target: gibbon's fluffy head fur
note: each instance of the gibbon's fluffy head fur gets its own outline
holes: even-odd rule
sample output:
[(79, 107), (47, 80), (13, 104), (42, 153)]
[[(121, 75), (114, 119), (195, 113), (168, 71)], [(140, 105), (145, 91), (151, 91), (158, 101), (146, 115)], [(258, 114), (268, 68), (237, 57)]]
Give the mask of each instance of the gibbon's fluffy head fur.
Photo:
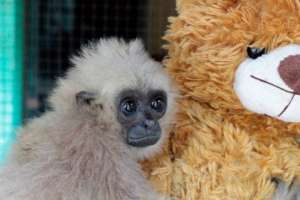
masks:
[[(81, 91), (89, 91), (96, 94), (96, 100), (102, 107), (101, 113), (98, 113), (99, 120), (105, 121), (110, 124), (118, 124), (117, 119), (116, 112), (115, 100), (117, 96), (122, 90), (131, 89), (143, 91), (147, 91), (151, 89), (163, 90), (167, 95), (167, 109), (164, 116), (159, 121), (162, 132), (160, 140), (154, 145), (143, 148), (138, 151), (137, 157), (141, 159), (149, 156), (161, 149), (160, 147), (166, 137), (166, 133), (174, 111), (174, 100), (176, 92), (171, 85), (171, 82), (165, 72), (161, 64), (151, 59), (145, 50), (141, 41), (137, 39), (127, 43), (122, 40), (114, 38), (102, 39), (95, 43), (89, 45), (83, 48), (78, 56), (71, 58), (74, 67), (69, 70), (64, 78), (58, 80), (58, 85), (49, 99), (50, 105), (54, 111), (63, 114), (77, 113), (76, 100), (75, 95)], [(83, 117), (90, 117), (85, 115)]]

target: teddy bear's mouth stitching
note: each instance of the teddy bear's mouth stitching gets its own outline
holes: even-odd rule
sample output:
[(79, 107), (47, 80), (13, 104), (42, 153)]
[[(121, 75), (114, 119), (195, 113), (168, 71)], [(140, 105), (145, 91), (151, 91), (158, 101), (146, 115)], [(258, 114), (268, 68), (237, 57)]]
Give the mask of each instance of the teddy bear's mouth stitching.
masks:
[(300, 95), (299, 93), (292, 91), (290, 91), (279, 86), (273, 83), (267, 81), (263, 79), (257, 77), (253, 75), (250, 75), (250, 77), (254, 79), (269, 85), (281, 90), (287, 93), (293, 94), (292, 95), (292, 96), (289, 102), (284, 108), (278, 115), (278, 117), (282, 116), (289, 107), (291, 104), (293, 100), (296, 95)]

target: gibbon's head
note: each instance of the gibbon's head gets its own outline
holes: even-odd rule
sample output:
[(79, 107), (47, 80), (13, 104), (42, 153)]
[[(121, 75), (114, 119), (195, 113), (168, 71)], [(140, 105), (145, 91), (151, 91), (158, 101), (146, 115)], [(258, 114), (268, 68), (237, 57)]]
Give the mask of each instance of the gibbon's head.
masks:
[(86, 112), (92, 114), (87, 117), (95, 120), (99, 123), (108, 123), (118, 128), (117, 134), (124, 138), (122, 140), (130, 149), (137, 150), (139, 159), (156, 152), (160, 147), (166, 137), (168, 129), (173, 117), (175, 109), (175, 103), (174, 99), (176, 93), (168, 77), (160, 64), (149, 57), (144, 48), (140, 40), (134, 40), (128, 43), (115, 38), (109, 39), (102, 39), (95, 43), (83, 48), (79, 56), (74, 57), (72, 60), (74, 67), (68, 71), (66, 77), (58, 81), (58, 85), (50, 99), (50, 103), (55, 112), (72, 113), (83, 116)]

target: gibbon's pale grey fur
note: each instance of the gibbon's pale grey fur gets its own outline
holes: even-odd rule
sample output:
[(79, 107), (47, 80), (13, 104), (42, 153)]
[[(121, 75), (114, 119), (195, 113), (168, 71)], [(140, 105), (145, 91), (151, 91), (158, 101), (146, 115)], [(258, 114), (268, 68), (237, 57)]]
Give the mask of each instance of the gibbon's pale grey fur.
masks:
[(286, 183), (278, 179), (276, 180), (277, 184), (277, 187), (275, 192), (271, 200), (300, 200), (300, 183), (295, 180), (289, 185)]
[[(137, 40), (127, 43), (121, 40), (113, 39), (103, 39), (84, 48), (78, 56), (71, 59), (74, 67), (69, 70), (64, 78), (59, 79), (57, 85), (49, 99), (50, 104), (52, 109), (42, 116), (31, 121), (21, 129), (16, 142), (5, 166), (0, 169), (0, 200), (6, 200), (144, 200), (151, 200), (166, 199), (154, 191), (144, 176), (137, 160), (147, 158), (160, 150), (167, 136), (168, 128), (173, 117), (175, 92), (168, 77), (159, 63), (152, 60), (145, 51), (141, 42)], [(137, 136), (142, 133), (143, 137)]]

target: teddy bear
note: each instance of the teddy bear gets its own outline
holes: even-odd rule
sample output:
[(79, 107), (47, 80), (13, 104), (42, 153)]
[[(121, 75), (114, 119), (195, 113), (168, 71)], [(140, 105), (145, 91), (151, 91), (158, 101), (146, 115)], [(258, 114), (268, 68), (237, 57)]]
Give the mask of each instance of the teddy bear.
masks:
[[(164, 38), (167, 42), (168, 57), (163, 62), (178, 88), (181, 95), (178, 99), (178, 113), (168, 141), (162, 153), (153, 158), (142, 163), (146, 175), (158, 191), (168, 194), (175, 198), (185, 200), (260, 200), (271, 199), (282, 189), (287, 189), (283, 193), (288, 193), (292, 186), (294, 191), (300, 191), (297, 181), (300, 175), (300, 65), (300, 2), (296, 0), (177, 0), (177, 8), (178, 16), (170, 18), (170, 25)], [(280, 199), (290, 199), (283, 195)]]

